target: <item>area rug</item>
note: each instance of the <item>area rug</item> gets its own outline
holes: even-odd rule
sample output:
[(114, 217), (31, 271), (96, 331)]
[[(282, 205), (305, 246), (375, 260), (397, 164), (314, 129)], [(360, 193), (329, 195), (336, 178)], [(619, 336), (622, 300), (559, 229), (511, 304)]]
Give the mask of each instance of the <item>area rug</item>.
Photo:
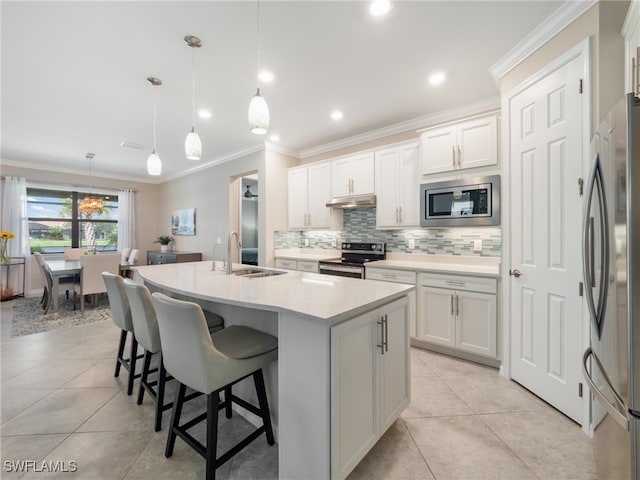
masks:
[(65, 328), (92, 323), (100, 321), (111, 320), (111, 315), (107, 295), (97, 295), (97, 300), (95, 304), (85, 303), (85, 315), (81, 315), (79, 303), (75, 312), (73, 308), (72, 296), (68, 301), (63, 293), (59, 298), (59, 312), (44, 314), (40, 304), (40, 297), (28, 297), (15, 300), (13, 310), (12, 337), (33, 334), (51, 330)]

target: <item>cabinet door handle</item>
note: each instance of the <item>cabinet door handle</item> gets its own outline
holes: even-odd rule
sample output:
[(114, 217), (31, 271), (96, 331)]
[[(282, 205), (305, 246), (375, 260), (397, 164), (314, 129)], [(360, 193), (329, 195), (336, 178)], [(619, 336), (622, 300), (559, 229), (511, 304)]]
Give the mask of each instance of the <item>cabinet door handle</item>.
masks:
[(396, 205), (395, 210), (395, 219), (397, 225), (398, 222), (398, 208)]
[(388, 316), (386, 313), (384, 317), (385, 331), (385, 351), (389, 352), (388, 351)]
[(458, 167), (461, 168), (461, 149), (459, 145), (457, 146), (458, 154)]
[(311, 226), (311, 216), (309, 212), (308, 217), (308, 226)]
[(453, 168), (457, 167), (456, 166), (456, 157), (455, 146), (452, 146), (452, 158)]
[(631, 81), (631, 85), (632, 91), (634, 95), (638, 95), (637, 88), (637, 66), (638, 60), (636, 57), (632, 57), (631, 62), (631, 74), (632, 76)]
[(454, 296), (452, 293), (450, 297), (451, 311), (451, 316), (454, 316)]
[(459, 297), (456, 293), (456, 316), (459, 316)]
[(636, 84), (635, 88), (636, 92), (636, 96), (640, 96), (640, 47), (637, 47), (636, 58)]
[(384, 317), (381, 317), (377, 324), (380, 325), (380, 343), (376, 345), (381, 349), (381, 353), (383, 356), (385, 352), (384, 347), (384, 342), (385, 344), (384, 337), (384, 331), (385, 333), (384, 326)]
[(399, 213), (399, 221), (398, 223), (402, 224), (402, 206), (400, 206), (398, 207)]

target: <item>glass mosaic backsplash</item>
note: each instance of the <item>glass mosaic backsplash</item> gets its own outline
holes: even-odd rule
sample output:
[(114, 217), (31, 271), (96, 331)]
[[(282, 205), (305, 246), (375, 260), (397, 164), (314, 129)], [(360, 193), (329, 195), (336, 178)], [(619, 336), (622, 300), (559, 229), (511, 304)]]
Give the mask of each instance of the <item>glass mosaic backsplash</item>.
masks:
[[(275, 231), (275, 249), (293, 248), (340, 249), (341, 241), (386, 242), (386, 252), (447, 255), (470, 255), (496, 257), (501, 256), (501, 229), (497, 227), (427, 229), (423, 228), (399, 230), (376, 230), (376, 208), (347, 209), (343, 211), (344, 225), (344, 231)], [(474, 251), (474, 240), (482, 240), (482, 251)], [(413, 240), (416, 244), (414, 249), (408, 249), (409, 240)], [(307, 246), (304, 241), (309, 241)]]

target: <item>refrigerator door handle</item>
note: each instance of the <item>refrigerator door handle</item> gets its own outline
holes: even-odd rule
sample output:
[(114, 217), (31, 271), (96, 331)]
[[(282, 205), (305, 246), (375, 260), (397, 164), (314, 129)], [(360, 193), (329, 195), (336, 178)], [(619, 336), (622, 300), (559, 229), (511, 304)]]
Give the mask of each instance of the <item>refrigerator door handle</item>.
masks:
[[(590, 346), (584, 353), (582, 366), (584, 378), (592, 393), (598, 400), (612, 418), (617, 423), (626, 431), (630, 431), (630, 422), (628, 413), (628, 409), (623, 400), (613, 386), (611, 381), (604, 369), (599, 359)], [(617, 405), (611, 403), (597, 386), (593, 380), (587, 366), (590, 356), (593, 360), (593, 366), (599, 370), (607, 387), (612, 393), (616, 401)]]
[[(595, 155), (594, 166), (588, 184), (583, 223), (583, 266), (585, 287), (585, 295), (589, 311), (599, 338), (600, 338), (604, 324), (608, 291), (609, 263), (609, 235), (608, 210), (599, 154)], [(593, 219), (590, 214), (591, 205), (595, 190), (597, 190), (600, 223), (601, 227), (600, 232), (600, 254), (603, 261), (601, 266), (597, 308), (592, 290), (595, 286), (594, 230)]]

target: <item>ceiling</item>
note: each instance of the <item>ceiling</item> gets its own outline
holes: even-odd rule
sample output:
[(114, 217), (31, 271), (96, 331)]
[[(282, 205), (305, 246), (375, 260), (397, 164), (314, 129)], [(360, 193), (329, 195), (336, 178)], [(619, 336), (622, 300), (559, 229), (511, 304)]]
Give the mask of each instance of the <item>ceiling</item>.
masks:
[[(94, 152), (95, 175), (149, 182), (166, 181), (202, 165), (260, 148), (270, 137), (250, 134), (247, 118), (248, 104), (257, 87), (257, 3), (240, 1), (40, 2), (3, 0), (1, 4), (2, 103), (1, 154), (4, 164), (64, 171), (87, 171), (86, 152)], [(303, 155), (315, 147), (416, 118), (496, 97), (500, 92), (488, 69), (555, 11), (563, 1), (396, 1), (387, 17), (370, 17), (366, 1), (264, 1), (260, 3), (261, 66), (275, 73), (274, 81), (259, 85), (272, 113), (269, 134), (279, 135), (278, 148)], [(191, 78), (192, 50), (182, 40), (189, 33), (202, 38), (203, 46), (195, 52), (196, 108), (206, 108), (214, 114), (209, 120), (195, 119), (204, 146), (200, 163), (185, 159), (184, 139), (191, 127)], [(157, 150), (164, 164), (162, 177), (149, 177), (146, 172), (146, 159), (153, 147), (153, 103), (157, 104)], [(437, 69), (446, 72), (446, 82), (432, 87), (426, 78)], [(153, 89), (145, 79), (153, 74), (164, 84)], [(328, 116), (334, 108), (344, 111), (344, 119), (335, 121)], [(121, 147), (123, 141), (144, 145), (142, 149)]]

